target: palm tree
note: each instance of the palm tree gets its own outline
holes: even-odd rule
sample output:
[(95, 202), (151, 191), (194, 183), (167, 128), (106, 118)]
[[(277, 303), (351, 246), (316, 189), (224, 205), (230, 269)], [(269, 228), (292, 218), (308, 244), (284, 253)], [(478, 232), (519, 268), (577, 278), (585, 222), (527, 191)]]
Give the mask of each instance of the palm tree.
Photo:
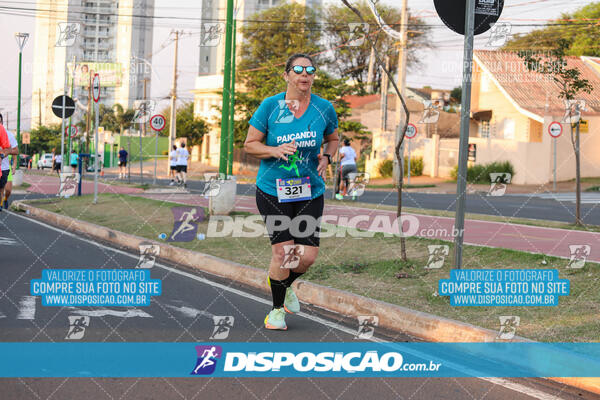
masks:
[(131, 109), (125, 110), (122, 105), (117, 103), (113, 105), (113, 110), (115, 114), (115, 119), (120, 131), (120, 135), (122, 135), (124, 130), (130, 128), (133, 124), (132, 122), (135, 111)]

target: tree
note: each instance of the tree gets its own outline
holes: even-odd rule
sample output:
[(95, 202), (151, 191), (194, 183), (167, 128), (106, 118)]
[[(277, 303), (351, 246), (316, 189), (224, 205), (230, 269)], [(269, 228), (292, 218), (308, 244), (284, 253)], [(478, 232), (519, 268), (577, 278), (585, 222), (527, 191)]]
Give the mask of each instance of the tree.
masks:
[(122, 135), (124, 130), (133, 126), (133, 118), (136, 110), (130, 109), (125, 110), (121, 104), (115, 103), (111, 108), (103, 104), (99, 104), (99, 117), (100, 125), (111, 132), (118, 132)]
[[(176, 137), (186, 137), (188, 146), (201, 145), (204, 134), (208, 133), (208, 124), (202, 119), (194, 116), (194, 106), (193, 102), (187, 102), (177, 108), (176, 113)], [(159, 134), (167, 137), (170, 130), (170, 107), (166, 107), (161, 113), (166, 116), (166, 124), (164, 129)]]
[(29, 147), (31, 154), (49, 152), (54, 148), (59, 149), (60, 151), (61, 139), (61, 125), (57, 124), (56, 125), (44, 126), (39, 126), (32, 130), (31, 131), (31, 135)]
[[(328, 61), (331, 69), (337, 77), (352, 78), (355, 83), (366, 83), (367, 79), (371, 47), (368, 41), (359, 46), (349, 46), (343, 45), (355, 37), (351, 34), (349, 24), (361, 22), (357, 15), (343, 5), (331, 4), (324, 9), (325, 20), (324, 31), (328, 47), (332, 49), (331, 56)], [(381, 58), (388, 56), (392, 61), (389, 69), (392, 74), (396, 73), (398, 52), (397, 41), (385, 35), (378, 35), (380, 29), (374, 17), (365, 1), (360, 1), (355, 7), (360, 10), (369, 26), (368, 34), (378, 39), (375, 44), (375, 49)], [(417, 50), (433, 47), (429, 39), (430, 27), (424, 24), (422, 20), (409, 15), (407, 31), (407, 64), (408, 68), (420, 66), (420, 61), (417, 55)], [(385, 5), (380, 2), (377, 6), (378, 13), (388, 24), (393, 29), (400, 30), (401, 10), (391, 6)], [(378, 91), (382, 71), (378, 68), (374, 68), (373, 90)]]
[(458, 103), (462, 102), (461, 101), (462, 93), (462, 87), (460, 86), (453, 88), (450, 94), (451, 100), (452, 101)]
[[(543, 58), (528, 52), (523, 52), (519, 54), (523, 59), (528, 70), (537, 72), (548, 76), (559, 86), (560, 90), (558, 97), (562, 99), (566, 103), (571, 100), (575, 100), (578, 93), (583, 92), (590, 93), (594, 89), (587, 79), (581, 77), (581, 71), (575, 68), (569, 68), (565, 58), (566, 54), (572, 43), (564, 39), (559, 39), (549, 56)], [(569, 123), (570, 127), (571, 139), (575, 155), (576, 169), (576, 206), (575, 225), (582, 225), (580, 214), (581, 198), (580, 165), (579, 130), (580, 118), (577, 122), (575, 136), (573, 130), (573, 124)], [(578, 107), (576, 111), (581, 111)]]
[(514, 39), (507, 42), (503, 49), (509, 51), (530, 50), (535, 52), (544, 51), (552, 51), (555, 47), (559, 39), (567, 40), (569, 44), (565, 51), (565, 55), (582, 56), (600, 56), (600, 26), (597, 22), (600, 17), (600, 2), (594, 2), (583, 7), (572, 13), (563, 13), (559, 22), (548, 25), (541, 29), (535, 30), (523, 35), (515, 35)]
[[(264, 98), (286, 90), (286, 84), (282, 77), (283, 66), (290, 55), (300, 52), (311, 54), (319, 53), (320, 49), (317, 44), (322, 37), (314, 10), (296, 3), (285, 3), (277, 7), (273, 7), (255, 15), (242, 29), (244, 41), (240, 46), (241, 59), (236, 77), (237, 86), (245, 89), (235, 94), (235, 111), (234, 146), (238, 148), (242, 147), (248, 131), (250, 119)], [(353, 132), (364, 138), (371, 135), (362, 124), (346, 120), (352, 114), (349, 105), (342, 98), (347, 95), (359, 93), (359, 88), (348, 85), (344, 79), (336, 79), (326, 70), (327, 60), (316, 56), (315, 61), (318, 69), (313, 88), (314, 93), (332, 102), (338, 116), (340, 133)], [(286, 29), (282, 29), (282, 21), (286, 21)], [(220, 124), (220, 117), (216, 123)]]

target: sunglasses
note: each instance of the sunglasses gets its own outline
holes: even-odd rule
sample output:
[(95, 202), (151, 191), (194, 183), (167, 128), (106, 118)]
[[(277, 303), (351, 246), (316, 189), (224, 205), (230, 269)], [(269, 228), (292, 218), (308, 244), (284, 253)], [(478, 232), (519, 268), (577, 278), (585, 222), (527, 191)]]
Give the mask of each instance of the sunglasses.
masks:
[(313, 66), (307, 66), (295, 65), (297, 66), (293, 66), (292, 69), (296, 74), (303, 74), (301, 73), (305, 70), (308, 75), (312, 75), (316, 72), (316, 68)]

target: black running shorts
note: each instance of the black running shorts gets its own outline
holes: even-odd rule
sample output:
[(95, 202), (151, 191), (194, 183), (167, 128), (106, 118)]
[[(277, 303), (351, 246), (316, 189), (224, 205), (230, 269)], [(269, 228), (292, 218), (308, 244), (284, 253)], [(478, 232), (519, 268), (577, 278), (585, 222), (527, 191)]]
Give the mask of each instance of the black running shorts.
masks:
[[(301, 201), (280, 203), (277, 197), (268, 194), (256, 188), (256, 201), (257, 207), (265, 222), (270, 238), (271, 244), (275, 244), (288, 241), (293, 240), (295, 244), (318, 247), (320, 243), (319, 239), (320, 225), (320, 219), (323, 215), (324, 203), (324, 196), (322, 195), (314, 199)], [(289, 221), (287, 224), (282, 221)]]
[(177, 165), (176, 167), (176, 171), (179, 172), (183, 172), (187, 173), (187, 165)]
[(0, 184), (0, 189), (4, 189), (5, 186), (7, 182), (10, 169), (6, 169), (8, 170), (3, 170), (1, 171)]

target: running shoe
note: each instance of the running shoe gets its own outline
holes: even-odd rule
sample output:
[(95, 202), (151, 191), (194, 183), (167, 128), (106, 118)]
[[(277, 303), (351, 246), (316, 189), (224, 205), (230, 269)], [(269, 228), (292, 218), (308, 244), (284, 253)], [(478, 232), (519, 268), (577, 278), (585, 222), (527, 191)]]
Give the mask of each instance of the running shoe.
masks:
[(297, 313), (300, 311), (300, 304), (298, 299), (292, 287), (288, 287), (286, 291), (286, 294), (284, 303), (284, 307), (285, 311), (292, 314)]
[(6, 209), (8, 209), (8, 201), (6, 198), (3, 203), (3, 207)]
[(343, 200), (344, 196), (343, 198), (343, 195), (342, 195), (338, 193), (338, 194), (335, 195), (335, 198), (338, 200)]
[(169, 186), (171, 186), (175, 185), (175, 182), (173, 181), (172, 180), (169, 184)]
[(264, 321), (265, 327), (266, 329), (277, 330), (287, 330), (287, 326), (285, 322), (285, 312), (283, 308), (276, 308), (272, 310), (267, 315)]

